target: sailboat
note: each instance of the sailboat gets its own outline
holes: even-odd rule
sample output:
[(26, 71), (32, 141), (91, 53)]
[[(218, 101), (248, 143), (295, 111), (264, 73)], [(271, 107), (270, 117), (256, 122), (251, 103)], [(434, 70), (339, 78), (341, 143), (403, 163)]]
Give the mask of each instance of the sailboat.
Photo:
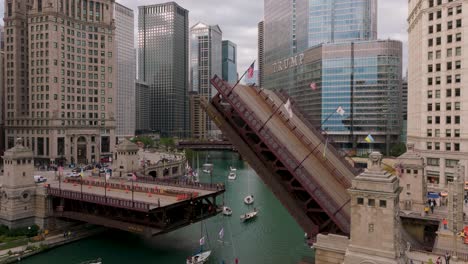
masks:
[(227, 206), (223, 206), (222, 211), (223, 215), (228, 216), (232, 215), (232, 210), (231, 208)]
[(244, 203), (248, 205), (250, 205), (254, 203), (254, 197), (253, 195), (249, 195), (244, 198)]
[(241, 215), (240, 218), (243, 222), (247, 221), (256, 217), (258, 213), (257, 209), (255, 207), (254, 210), (245, 214)]
[[(251, 219), (256, 217), (258, 213), (257, 209), (255, 207), (254, 210), (246, 213), (240, 216), (240, 219), (244, 222)], [(250, 205), (254, 203), (254, 196), (251, 194), (244, 198), (244, 203), (248, 205)], [(248, 191), (250, 191), (250, 184), (249, 180), (250, 176), (250, 172), (248, 175)]]
[(200, 225), (201, 225), (201, 237), (199, 243), (200, 241), (200, 252), (187, 258), (186, 263), (187, 264), (202, 264), (207, 262), (211, 254), (211, 250), (209, 250), (203, 251), (203, 246), (205, 243), (205, 238), (203, 235), (203, 219)]

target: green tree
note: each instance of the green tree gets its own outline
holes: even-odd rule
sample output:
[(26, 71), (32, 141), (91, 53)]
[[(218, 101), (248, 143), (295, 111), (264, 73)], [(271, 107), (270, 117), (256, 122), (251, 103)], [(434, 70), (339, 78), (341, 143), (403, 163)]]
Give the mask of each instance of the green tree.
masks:
[(174, 149), (175, 147), (175, 143), (173, 138), (161, 138), (160, 141), (160, 145), (166, 146), (164, 147), (166, 148), (164, 149), (169, 150), (169, 148), (170, 148)]
[(130, 141), (134, 143), (141, 142), (143, 143), (145, 147), (153, 147), (154, 143), (154, 140), (149, 137), (133, 137)]
[(390, 155), (396, 157), (400, 156), (406, 152), (406, 145), (403, 143), (399, 143), (392, 146), (390, 151)]

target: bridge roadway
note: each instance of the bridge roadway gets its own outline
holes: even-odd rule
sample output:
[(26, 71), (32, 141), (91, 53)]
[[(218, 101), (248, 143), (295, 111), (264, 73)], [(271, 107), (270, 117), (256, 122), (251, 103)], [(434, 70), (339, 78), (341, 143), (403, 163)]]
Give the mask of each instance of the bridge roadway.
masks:
[(223, 133), (249, 163), (308, 234), (314, 237), (319, 233), (326, 233), (349, 234), (350, 222), (350, 198), (347, 192), (352, 180), (358, 172), (345, 160), (338, 153), (331, 144), (328, 144), (324, 136), (309, 123), (293, 105), (292, 109), (293, 115), (291, 119), (284, 106), (286, 99), (282, 94), (251, 87), (238, 85), (234, 90), (225, 82), (216, 76), (211, 81), (212, 85), (218, 90), (218, 94), (209, 102), (203, 100), (201, 104)]
[[(148, 235), (154, 235), (171, 231), (215, 215), (221, 211), (216, 198), (225, 191), (223, 184), (204, 184), (200, 183), (194, 184), (183, 181), (167, 180), (150, 183), (135, 181), (132, 187), (132, 182), (116, 180), (112, 179), (106, 182), (101, 178), (87, 177), (82, 180), (73, 180), (52, 181), (45, 185), (47, 193), (52, 199), (53, 216), (72, 219)], [(142, 176), (141, 180), (145, 180)]]

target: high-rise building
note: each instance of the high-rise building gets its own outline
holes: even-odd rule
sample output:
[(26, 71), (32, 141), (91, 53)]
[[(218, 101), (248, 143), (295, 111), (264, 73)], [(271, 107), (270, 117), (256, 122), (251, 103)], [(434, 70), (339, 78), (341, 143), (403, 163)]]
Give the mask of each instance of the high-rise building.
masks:
[(4, 28), (1, 24), (0, 26), (0, 50), (3, 50), (4, 48)]
[[(445, 188), (448, 182), (453, 180), (456, 173), (456, 166), (459, 162), (468, 168), (468, 124), (467, 120), (468, 112), (468, 84), (467, 80), (468, 72), (466, 65), (468, 61), (468, 42), (465, 34), (468, 27), (468, 3), (460, 0), (450, 1), (441, 1), (429, 0), (419, 3), (415, 1), (409, 1), (408, 30), (409, 40), (408, 91), (408, 142), (414, 143), (415, 149), (421, 153), (425, 160), (427, 177), (431, 187)], [(465, 179), (468, 180), (468, 170), (465, 170)]]
[(150, 90), (149, 86), (145, 83), (136, 80), (135, 96), (136, 122), (136, 134), (140, 134), (148, 132), (150, 129), (149, 123), (150, 119), (150, 108), (151, 104), (150, 99)]
[(25, 145), (34, 151), (35, 163), (82, 163), (97, 162), (102, 158), (113, 154), (115, 143), (115, 93), (116, 81), (114, 1), (107, 0), (91, 1), (5, 1), (5, 13), (4, 20), (6, 37), (5, 48), (6, 92), (5, 119), (7, 148), (13, 147), (16, 138), (24, 138)]
[[(222, 31), (218, 25), (207, 25), (199, 22), (190, 29), (191, 53), (190, 52), (191, 79), (192, 91), (197, 92), (199, 96), (202, 96), (209, 100), (216, 94), (216, 89), (211, 85), (210, 80), (214, 75), (222, 76)], [(202, 112), (205, 117), (198, 120), (201, 122), (205, 122), (205, 124), (199, 124), (195, 126), (199, 126), (201, 131), (200, 135), (205, 135), (209, 137), (219, 137), (220, 131), (209, 118), (206, 113)], [(206, 128), (206, 132), (202, 131)]]
[(134, 136), (136, 127), (135, 120), (135, 90), (136, 68), (136, 56), (134, 46), (134, 11), (120, 4), (116, 3), (114, 12), (115, 18), (115, 24), (116, 28), (115, 32), (116, 44), (116, 60), (118, 76), (117, 75), (116, 94), (116, 136), (120, 138)]
[[(4, 52), (3, 48), (0, 48), (0, 99), (0, 150), (0, 154), (4, 154), (3, 153), (5, 149), (5, 136), (4, 131), (5, 133), (4, 122), (4, 107), (3, 109), (4, 103), (4, 99), (3, 101), (4, 95), (4, 76), (5, 72), (4, 61)], [(0, 41), (1, 43), (3, 39), (3, 35), (0, 35)]]
[(222, 40), (222, 78), (230, 84), (233, 85), (237, 82), (237, 45), (234, 43), (228, 40), (224, 40), (223, 42)]
[(189, 42), (188, 32), (189, 26), (188, 11), (174, 2), (165, 3), (139, 7), (138, 28), (138, 79), (148, 84), (150, 91), (151, 108), (150, 115), (150, 129), (160, 133), (164, 136), (175, 136), (184, 137), (189, 134), (188, 92), (189, 82), (188, 76)]
[(331, 0), (327, 1), (319, 0), (309, 0), (308, 39), (308, 46), (310, 47), (324, 43), (332, 43), (358, 41), (367, 40), (373, 40), (377, 39), (377, 0)]
[[(375, 0), (350, 1), (346, 0), (314, 1), (279, 1), (265, 0), (264, 43), (265, 64), (262, 84), (264, 88), (276, 90), (283, 89), (291, 96), (310, 121), (325, 130), (336, 146), (349, 153), (356, 154), (365, 154), (373, 150), (379, 150), (388, 154), (392, 145), (398, 143), (401, 132), (401, 108), (400, 103), (401, 91), (402, 43), (397, 41), (375, 41), (377, 17)], [(337, 113), (338, 106), (346, 112), (342, 115)], [(312, 47), (302, 50), (304, 41)], [(304, 8), (310, 12), (303, 13)], [(309, 33), (304, 35), (304, 30)]]
[(402, 117), (402, 130), (401, 137), (400, 141), (404, 143), (408, 142), (407, 141), (407, 123), (408, 117), (407, 119), (408, 113), (408, 84), (407, 77), (404, 77), (402, 81), (402, 95), (401, 99), (402, 113), (401, 111)]
[(201, 106), (201, 96), (196, 92), (193, 91), (189, 92), (190, 100), (190, 104), (191, 126), (191, 138), (199, 139), (203, 139), (208, 137), (206, 127), (206, 120), (207, 116)]
[(258, 59), (257, 57), (258, 63), (258, 85), (259, 87), (263, 87), (264, 66), (265, 61), (263, 60), (265, 59), (264, 48), (265, 41), (264, 40), (264, 21), (262, 21), (258, 23)]

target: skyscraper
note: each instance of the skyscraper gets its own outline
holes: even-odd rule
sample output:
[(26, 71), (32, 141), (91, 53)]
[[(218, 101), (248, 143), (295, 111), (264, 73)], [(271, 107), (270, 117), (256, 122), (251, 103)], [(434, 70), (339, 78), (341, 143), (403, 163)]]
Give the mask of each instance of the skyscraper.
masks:
[(324, 43), (331, 43), (346, 42), (366, 40), (373, 40), (377, 39), (377, 0), (355, 0), (351, 1), (335, 0), (324, 1), (322, 0), (309, 0), (308, 43), (309, 47)]
[(258, 85), (259, 87), (263, 87), (264, 66), (265, 60), (264, 62), (265, 57), (264, 50), (264, 22), (262, 21), (258, 23), (258, 59), (257, 57), (258, 63)]
[[(468, 75), (467, 60), (468, 43), (465, 33), (468, 28), (468, 4), (462, 0), (448, 1), (427, 0), (421, 4), (415, 1), (409, 1), (408, 31), (409, 35), (408, 96), (408, 143), (414, 143), (415, 148), (425, 159), (427, 177), (431, 187), (445, 188), (448, 182), (453, 180), (459, 162), (468, 168), (468, 102), (467, 81)], [(465, 179), (468, 180), (468, 170), (465, 170)]]
[(120, 138), (125, 137), (130, 137), (134, 135), (136, 126), (135, 121), (135, 90), (136, 68), (136, 56), (134, 46), (134, 11), (120, 4), (116, 3), (115, 6), (115, 24), (116, 28), (115, 32), (116, 42), (116, 59), (118, 76), (117, 77), (118, 81), (116, 85), (116, 136)]
[[(222, 76), (222, 32), (219, 26), (217, 25), (210, 26), (199, 22), (190, 29), (191, 53), (190, 52), (191, 62), (191, 77), (192, 91), (198, 92), (198, 96), (202, 96), (209, 100), (216, 94), (215, 88), (211, 85), (210, 80), (214, 75)], [(199, 118), (200, 122), (204, 121), (206, 125), (197, 125), (202, 129), (206, 129), (206, 133), (202, 131), (198, 134), (207, 135), (210, 137), (215, 137), (219, 135), (220, 131), (209, 118), (206, 113), (202, 112), (205, 118)]]
[(237, 45), (234, 43), (228, 40), (224, 40), (223, 42), (222, 40), (222, 78), (226, 81), (232, 85), (234, 85), (237, 81)]
[(184, 137), (189, 133), (188, 92), (188, 60), (189, 56), (188, 19), (188, 11), (174, 2), (139, 7), (138, 28), (138, 72), (140, 80), (147, 83), (150, 89), (151, 110), (150, 115), (150, 129), (160, 132), (164, 136), (175, 136)]
[(7, 72), (5, 92), (6, 100), (5, 117), (7, 148), (12, 148), (16, 137), (24, 138), (25, 145), (32, 149), (37, 163), (81, 163), (98, 162), (100, 158), (112, 155), (115, 144), (115, 97), (116, 77), (115, 48), (114, 1), (108, 0), (99, 1), (50, 1), (46, 4), (41, 1), (5, 1), (5, 37), (11, 39), (5, 43), (5, 68)]
[(0, 26), (0, 50), (3, 50), (4, 48), (4, 28), (1, 24)]
[(135, 94), (136, 124), (136, 133), (139, 134), (149, 132), (150, 129), (149, 125), (150, 117), (150, 105), (151, 107), (149, 86), (143, 82), (137, 81), (136, 83)]
[(4, 131), (5, 133), (4, 122), (4, 107), (3, 109), (4, 103), (4, 76), (5, 72), (4, 61), (4, 30), (3, 26), (0, 26), (0, 99), (0, 149), (0, 153), (3, 153), (5, 149), (5, 136)]
[[(319, 1), (279, 1), (265, 0), (265, 61), (263, 81), (263, 88), (276, 90), (283, 89), (290, 95), (312, 123), (324, 129), (338, 147), (349, 153), (364, 154), (373, 150), (378, 150), (388, 154), (392, 145), (398, 143), (401, 132), (401, 111), (400, 104), (401, 90), (402, 44), (397, 41), (376, 41), (376, 10), (375, 0), (359, 0), (355, 1), (341, 0)], [(343, 115), (336, 113), (338, 106), (346, 110)], [(304, 41), (312, 47), (303, 50)], [(374, 140), (365, 140), (370, 135)], [(304, 13), (303, 8), (310, 11)], [(304, 30), (309, 33), (304, 35)]]

